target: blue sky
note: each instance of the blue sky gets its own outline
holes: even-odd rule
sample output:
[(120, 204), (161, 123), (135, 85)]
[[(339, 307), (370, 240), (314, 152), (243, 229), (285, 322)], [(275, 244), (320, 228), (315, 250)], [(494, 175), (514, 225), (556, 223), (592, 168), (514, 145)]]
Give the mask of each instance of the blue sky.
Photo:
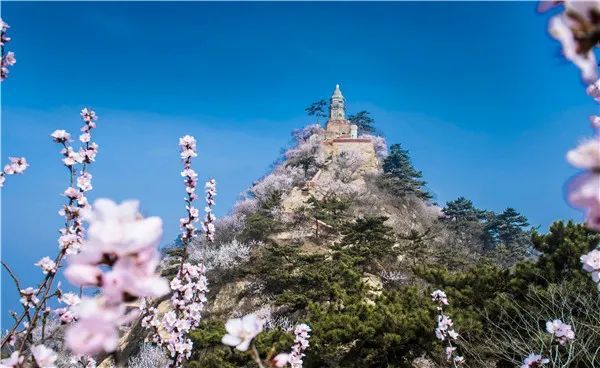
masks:
[[(529, 217), (531, 223), (544, 229), (555, 219), (581, 217), (563, 201), (563, 182), (575, 172), (564, 162), (564, 152), (590, 133), (586, 117), (597, 109), (585, 95), (575, 68), (560, 59), (558, 45), (546, 35), (546, 17), (535, 14), (535, 3), (515, 2), (491, 3), (271, 3), (152, 3), (2, 2), (2, 17), (12, 26), (10, 50), (16, 51), (17, 63), (2, 88), (2, 161), (9, 155), (25, 155), (32, 165), (24, 176), (9, 177), (2, 193), (2, 256), (30, 286), (42, 275), (33, 265), (42, 256), (55, 253), (60, 206), (67, 179), (57, 149), (48, 136), (57, 127), (76, 133), (80, 125), (78, 113), (82, 106), (92, 106), (100, 117), (95, 135), (101, 151), (91, 170), (95, 178), (92, 198), (139, 199), (145, 214), (162, 216), (165, 224), (165, 245), (178, 234), (177, 219), (185, 212), (176, 139), (185, 133), (197, 136), (200, 152), (195, 165), (202, 178), (215, 177), (218, 182), (218, 215), (228, 212), (239, 193), (265, 172), (289, 140), (289, 132), (312, 122), (302, 111), (310, 102), (330, 95), (336, 83), (340, 83), (350, 112), (371, 110), (378, 129), (384, 132), (389, 143), (403, 143), (441, 203), (462, 195), (471, 199), (480, 207), (499, 211), (511, 205)], [(2, 277), (2, 312), (15, 307), (13, 288), (8, 277)]]

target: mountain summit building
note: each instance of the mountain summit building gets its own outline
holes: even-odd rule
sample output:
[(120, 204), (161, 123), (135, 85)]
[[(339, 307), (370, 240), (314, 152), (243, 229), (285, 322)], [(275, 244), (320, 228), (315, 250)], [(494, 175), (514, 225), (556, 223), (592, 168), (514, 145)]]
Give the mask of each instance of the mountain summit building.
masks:
[(373, 151), (373, 147), (372, 140), (368, 137), (358, 137), (358, 126), (354, 124), (346, 118), (345, 99), (341, 91), (338, 83), (330, 99), (329, 116), (326, 124), (324, 145), (327, 152), (334, 155), (346, 151), (354, 151), (357, 149), (363, 151)]
[(354, 139), (358, 138), (358, 126), (351, 123), (345, 116), (345, 100), (340, 89), (339, 84), (337, 84), (333, 93), (330, 99), (329, 116), (326, 126), (326, 135), (328, 139), (343, 138), (350, 138)]
[(345, 98), (337, 84), (330, 99), (328, 119), (325, 125), (325, 129), (315, 133), (315, 142), (318, 148), (314, 154), (313, 158), (318, 164), (318, 170), (308, 178), (303, 186), (294, 187), (291, 191), (283, 196), (282, 203), (284, 213), (291, 215), (298, 209), (307, 205), (306, 200), (312, 196), (318, 199), (334, 195), (346, 195), (366, 192), (366, 177), (381, 172), (381, 165), (375, 150), (376, 137), (367, 135), (363, 136), (358, 136), (358, 126), (346, 118)]

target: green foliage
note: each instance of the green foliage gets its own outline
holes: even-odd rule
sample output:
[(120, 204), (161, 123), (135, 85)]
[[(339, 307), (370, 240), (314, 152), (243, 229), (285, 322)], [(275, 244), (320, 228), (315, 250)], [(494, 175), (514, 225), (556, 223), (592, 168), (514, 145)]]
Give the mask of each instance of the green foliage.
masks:
[[(453, 318), (465, 345), (467, 358), (500, 360), (498, 367), (511, 367), (526, 354), (518, 347), (531, 346), (530, 351), (540, 351), (540, 337), (547, 337), (544, 331), (544, 322), (558, 317), (567, 322), (582, 320), (581, 328), (599, 319), (600, 315), (589, 313), (600, 304), (597, 293), (589, 275), (582, 271), (579, 257), (594, 248), (600, 239), (599, 235), (588, 230), (584, 226), (571, 223), (556, 222), (552, 225), (548, 234), (532, 233), (532, 243), (539, 253), (536, 261), (528, 260), (519, 263), (511, 270), (505, 270), (484, 260), (470, 269), (462, 271), (449, 271), (441, 266), (417, 268), (417, 274), (436, 288), (445, 289), (451, 304), (450, 314)], [(586, 330), (586, 339), (590, 340), (576, 349), (587, 349), (591, 341), (600, 342), (600, 335), (597, 330)], [(584, 361), (590, 357), (584, 352), (576, 352), (577, 359)], [(590, 299), (588, 295), (597, 295)]]
[(443, 208), (444, 217), (447, 221), (451, 221), (455, 223), (461, 224), (465, 222), (478, 222), (486, 219), (486, 211), (476, 208), (471, 200), (469, 200), (464, 197), (460, 197), (455, 200), (448, 201), (445, 208)]
[(357, 218), (354, 222), (347, 225), (343, 230), (343, 236), (341, 241), (333, 248), (338, 251), (353, 257), (356, 263), (361, 266), (370, 265), (382, 259), (396, 256), (398, 252), (394, 249), (395, 239), (395, 235), (392, 228), (384, 224), (388, 217), (381, 216), (367, 216), (362, 218)]
[(325, 111), (325, 107), (327, 106), (327, 101), (324, 99), (322, 99), (317, 101), (310, 104), (305, 110), (309, 116), (314, 116), (317, 118), (317, 122), (318, 122), (320, 117), (326, 117), (327, 115)]
[(350, 206), (350, 202), (348, 199), (344, 199), (337, 196), (326, 196), (320, 200), (311, 195), (311, 197), (305, 202), (310, 206), (304, 209), (313, 219), (322, 221), (331, 226), (338, 226), (342, 224), (347, 217), (347, 212)]
[(173, 278), (177, 273), (179, 269), (181, 257), (184, 256), (185, 250), (182, 243), (179, 240), (172, 245), (162, 251), (164, 256), (168, 261), (161, 271), (161, 276), (168, 278)]
[[(535, 256), (508, 268), (484, 258), (464, 269), (449, 268), (445, 263), (413, 262), (414, 282), (411, 286), (393, 285), (374, 290), (374, 286), (363, 281), (366, 273), (376, 274), (387, 265), (398, 265), (397, 254), (422, 259), (433, 236), (429, 230), (398, 235), (385, 224), (386, 217), (365, 216), (346, 223), (349, 202), (331, 198), (309, 200), (317, 219), (340, 226), (342, 238), (320, 254), (307, 252), (303, 247), (269, 242), (257, 251), (244, 270), (246, 276), (261, 283), (261, 298), (279, 307), (278, 311), (298, 321), (307, 323), (313, 331), (304, 367), (410, 367), (415, 358), (425, 356), (443, 365), (443, 345), (434, 336), (436, 310), (428, 295), (438, 287), (447, 293), (451, 305), (444, 310), (451, 317), (460, 336), (459, 349), (469, 362), (491, 361), (499, 367), (510, 367), (523, 357), (519, 345), (541, 352), (540, 341), (545, 341), (544, 321), (555, 317), (573, 322), (577, 328), (576, 352), (600, 343), (600, 335), (594, 327), (600, 320), (600, 315), (589, 312), (600, 305), (600, 298), (590, 298), (596, 293), (589, 274), (582, 272), (579, 257), (597, 246), (600, 236), (572, 223), (555, 222), (546, 234), (526, 231), (527, 219), (511, 208), (499, 214), (478, 209), (469, 200), (462, 198), (449, 202), (444, 211), (446, 217), (442, 222), (458, 231), (465, 226), (476, 226), (481, 232), (480, 242), (486, 237), (498, 248), (508, 244), (523, 244), (537, 252)], [(193, 332), (194, 354), (189, 367), (256, 367), (249, 355), (222, 345), (220, 340), (224, 333), (223, 321), (205, 320), (197, 331)], [(292, 335), (277, 329), (264, 332), (255, 342), (262, 357), (288, 350), (292, 342)], [(250, 221), (259, 230), (254, 234), (245, 229), (247, 236), (265, 236), (276, 228), (271, 209), (279, 203), (280, 197), (275, 196), (262, 203), (256, 218), (270, 223), (266, 226)], [(590, 354), (578, 353), (574, 366), (589, 366)], [(529, 321), (526, 329), (514, 321)], [(396, 239), (404, 241), (406, 245), (397, 246)], [(578, 339), (585, 337), (585, 344)]]
[(457, 234), (457, 239), (464, 243), (477, 244), (479, 252), (485, 255), (503, 268), (508, 268), (529, 256), (531, 252), (531, 232), (527, 229), (529, 225), (526, 217), (522, 215), (512, 208), (508, 208), (499, 214), (479, 209), (474, 206), (473, 202), (463, 197), (459, 197), (455, 200), (447, 202), (446, 206), (443, 210), (444, 216), (441, 221)]
[(582, 225), (569, 221), (568, 223), (556, 222), (551, 226), (548, 234), (540, 234), (534, 231), (532, 237), (533, 247), (540, 253), (536, 262), (523, 262), (516, 267), (515, 274), (511, 281), (514, 293), (520, 293), (530, 285), (545, 287), (553, 283), (559, 283), (566, 280), (579, 286), (589, 284), (589, 274), (581, 270), (580, 256), (587, 253), (596, 247), (600, 239), (600, 235), (589, 230)]
[(364, 110), (357, 113), (348, 116), (348, 120), (353, 124), (358, 125), (358, 134), (371, 134), (375, 132), (374, 125), (374, 119), (371, 117), (369, 112)]
[(410, 367), (412, 360), (431, 348), (434, 338), (434, 306), (416, 287), (406, 287), (400, 291), (388, 292), (375, 300), (373, 304), (357, 299), (346, 301), (343, 307), (330, 304), (312, 304), (307, 319), (313, 330), (310, 352), (307, 362), (307, 367)]
[(241, 242), (247, 243), (251, 241), (260, 241), (264, 242), (268, 240), (268, 237), (280, 228), (280, 222), (273, 216), (273, 209), (274, 209), (280, 206), (282, 193), (278, 191), (274, 191), (266, 200), (260, 203), (259, 210), (246, 216), (244, 223), (244, 228), (238, 237)]
[(526, 217), (522, 215), (512, 208), (508, 208), (498, 215), (493, 217), (490, 221), (489, 227), (490, 237), (500, 243), (508, 244), (512, 243), (516, 243), (523, 238), (525, 228), (529, 225)]
[(301, 310), (305, 308), (312, 302), (330, 302), (341, 299), (352, 293), (360, 293), (362, 287), (360, 279), (361, 274), (353, 267), (352, 260), (343, 254), (330, 257), (316, 254), (303, 254), (298, 247), (271, 245), (265, 247), (264, 251), (253, 264), (250, 271), (258, 277), (264, 285), (264, 289), (267, 294), (274, 296), (274, 302), (279, 305), (284, 305), (290, 310)]
[(398, 238), (404, 240), (404, 244), (399, 247), (399, 253), (405, 255), (408, 259), (412, 261), (412, 265), (413, 267), (424, 261), (424, 260), (431, 250), (429, 245), (434, 238), (431, 228), (429, 228), (422, 232), (412, 229), (406, 234), (399, 234)]
[(384, 182), (381, 185), (389, 188), (393, 194), (402, 197), (408, 195), (414, 195), (419, 198), (427, 200), (432, 198), (431, 193), (425, 189), (426, 182), (422, 178), (422, 172), (415, 169), (412, 165), (408, 151), (402, 148), (400, 144), (391, 145), (389, 154), (383, 161), (384, 176), (380, 179)]

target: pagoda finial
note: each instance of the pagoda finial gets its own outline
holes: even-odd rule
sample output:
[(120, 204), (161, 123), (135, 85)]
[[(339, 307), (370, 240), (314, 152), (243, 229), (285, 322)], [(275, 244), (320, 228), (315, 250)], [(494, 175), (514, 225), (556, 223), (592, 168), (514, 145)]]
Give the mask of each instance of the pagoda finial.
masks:
[(332, 98), (335, 97), (342, 97), (343, 99), (343, 96), (341, 92), (339, 84), (336, 84), (336, 86), (332, 96)]

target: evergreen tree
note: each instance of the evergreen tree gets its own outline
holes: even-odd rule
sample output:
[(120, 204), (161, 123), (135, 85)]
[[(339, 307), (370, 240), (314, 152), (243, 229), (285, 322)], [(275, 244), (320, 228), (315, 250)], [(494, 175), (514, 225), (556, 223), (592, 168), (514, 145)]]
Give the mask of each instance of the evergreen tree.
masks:
[(375, 132), (374, 125), (374, 119), (371, 117), (369, 112), (364, 110), (355, 114), (348, 116), (348, 120), (353, 124), (358, 125), (358, 134), (371, 134)]
[(260, 203), (260, 207), (257, 211), (246, 216), (244, 223), (244, 227), (239, 236), (240, 241), (244, 242), (257, 241), (267, 241), (269, 236), (279, 229), (280, 223), (279, 219), (275, 218), (273, 211), (281, 205), (282, 193), (277, 190), (272, 193), (265, 200)]
[(390, 148), (390, 154), (384, 159), (383, 166), (383, 170), (394, 189), (394, 192), (402, 196), (409, 194), (415, 195), (422, 199), (432, 199), (431, 195), (424, 187), (426, 183), (422, 178), (422, 172), (415, 169), (411, 162), (408, 151), (402, 148), (400, 144), (393, 144)]
[(472, 201), (464, 197), (460, 197), (455, 200), (448, 201), (445, 208), (443, 208), (444, 218), (447, 220), (458, 222), (478, 222), (484, 220), (486, 217), (486, 211), (478, 209), (474, 205)]
[(301, 208), (300, 211), (314, 220), (315, 226), (315, 237), (319, 237), (321, 227), (319, 222), (322, 222), (330, 226), (337, 227), (346, 219), (346, 213), (350, 206), (349, 200), (340, 198), (332, 195), (326, 196), (320, 200), (311, 195), (311, 197), (305, 202), (310, 206)]
[(379, 261), (389, 257), (394, 257), (397, 252), (393, 247), (395, 243), (395, 235), (392, 228), (383, 223), (388, 219), (384, 216), (367, 216), (363, 218), (358, 218), (343, 229), (343, 237), (340, 243), (333, 247), (340, 253), (346, 254), (354, 258), (357, 265), (364, 266), (375, 264)]
[(322, 117), (326, 117), (327, 115), (325, 111), (325, 107), (327, 106), (327, 102), (325, 99), (321, 99), (309, 105), (305, 110), (309, 116), (315, 116), (317, 119), (317, 123), (319, 122), (319, 118)]
[(495, 225), (493, 229), (495, 238), (497, 238), (499, 242), (507, 244), (514, 243), (520, 240), (525, 232), (525, 228), (529, 225), (526, 217), (522, 215), (512, 208), (508, 208), (496, 217), (493, 221)]
[(485, 226), (484, 227), (486, 234), (486, 248), (491, 251), (490, 256), (502, 267), (506, 268), (527, 257), (531, 247), (530, 233), (525, 229), (529, 225), (526, 217), (522, 215), (512, 208), (508, 208), (500, 214), (488, 212)]
[(549, 233), (541, 234), (534, 230), (531, 237), (533, 248), (540, 253), (536, 263), (524, 262), (517, 267), (513, 281), (515, 292), (522, 292), (530, 285), (539, 285), (545, 287), (550, 283), (560, 283), (566, 280), (573, 282), (579, 287), (583, 285), (592, 285), (588, 274), (582, 270), (580, 256), (596, 248), (600, 239), (600, 234), (588, 230), (585, 226), (571, 222), (565, 223), (560, 220), (551, 225)]

